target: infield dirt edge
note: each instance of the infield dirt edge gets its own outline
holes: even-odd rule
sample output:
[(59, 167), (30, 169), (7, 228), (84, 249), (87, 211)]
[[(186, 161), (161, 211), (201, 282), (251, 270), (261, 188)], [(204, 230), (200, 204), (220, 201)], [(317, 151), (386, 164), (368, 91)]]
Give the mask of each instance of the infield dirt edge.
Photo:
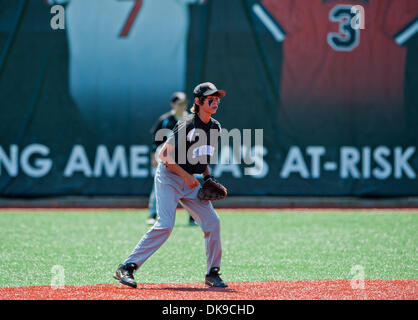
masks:
[(276, 281), (229, 282), (229, 288), (208, 288), (202, 283), (139, 283), (137, 290), (119, 284), (77, 285), (70, 285), (61, 287), (41, 286), (13, 287), (0, 287), (0, 300), (418, 300), (418, 279), (403, 279), (401, 280), (358, 280), (354, 281), (344, 280)]

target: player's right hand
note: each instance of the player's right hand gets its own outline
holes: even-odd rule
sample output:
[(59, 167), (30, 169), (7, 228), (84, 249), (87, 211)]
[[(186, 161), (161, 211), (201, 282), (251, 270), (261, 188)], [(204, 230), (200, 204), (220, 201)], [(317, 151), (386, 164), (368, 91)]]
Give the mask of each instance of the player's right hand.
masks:
[(186, 183), (191, 189), (196, 187), (200, 185), (199, 181), (192, 175), (191, 174), (187, 174), (184, 179)]

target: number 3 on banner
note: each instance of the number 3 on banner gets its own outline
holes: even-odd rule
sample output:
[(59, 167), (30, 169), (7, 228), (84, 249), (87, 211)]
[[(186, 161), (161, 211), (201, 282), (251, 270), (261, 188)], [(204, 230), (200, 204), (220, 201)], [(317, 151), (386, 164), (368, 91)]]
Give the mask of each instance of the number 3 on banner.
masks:
[(360, 43), (360, 29), (354, 29), (351, 22), (354, 17), (356, 17), (356, 14), (352, 13), (352, 6), (342, 5), (336, 5), (330, 12), (329, 17), (330, 21), (339, 23), (339, 33), (329, 33), (327, 37), (327, 41), (330, 46), (336, 51), (351, 51), (355, 49)]
[(135, 3), (125, 23), (119, 36), (122, 37), (126, 37), (128, 36), (131, 29), (140, 10), (142, 5), (142, 0), (132, 0), (136, 2)]

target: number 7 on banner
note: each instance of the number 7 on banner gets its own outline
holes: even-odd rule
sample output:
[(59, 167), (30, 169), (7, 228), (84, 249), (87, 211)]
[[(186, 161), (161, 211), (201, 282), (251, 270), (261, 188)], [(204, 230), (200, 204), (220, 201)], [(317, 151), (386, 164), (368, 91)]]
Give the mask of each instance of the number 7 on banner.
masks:
[[(127, 37), (132, 27), (141, 8), (142, 4), (142, 0), (132, 0), (136, 2), (135, 3), (125, 23), (119, 36), (120, 37)], [(124, 0), (119, 0), (122, 1)]]

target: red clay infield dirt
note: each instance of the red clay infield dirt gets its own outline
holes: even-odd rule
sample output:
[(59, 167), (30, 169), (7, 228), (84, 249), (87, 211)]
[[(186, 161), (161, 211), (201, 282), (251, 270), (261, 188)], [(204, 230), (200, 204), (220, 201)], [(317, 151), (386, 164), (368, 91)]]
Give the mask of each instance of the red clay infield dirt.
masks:
[(88, 285), (82, 286), (66, 286), (62, 288), (52, 288), (48, 286), (14, 287), (0, 287), (0, 300), (418, 300), (418, 279), (410, 280), (364, 280), (364, 289), (353, 289), (349, 280), (291, 281), (229, 282), (229, 287), (224, 289), (207, 287), (202, 283), (165, 283), (159, 284), (147, 283), (139, 284), (137, 290), (118, 284)]

